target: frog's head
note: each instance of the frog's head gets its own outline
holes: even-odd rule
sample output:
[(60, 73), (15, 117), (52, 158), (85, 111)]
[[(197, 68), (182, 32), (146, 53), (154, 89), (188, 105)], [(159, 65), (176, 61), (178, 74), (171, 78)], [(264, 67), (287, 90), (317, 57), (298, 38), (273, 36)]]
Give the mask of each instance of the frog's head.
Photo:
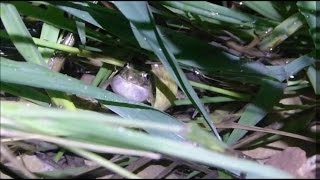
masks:
[(152, 93), (151, 80), (150, 82), (149, 76), (146, 72), (142, 72), (137, 70), (133, 68), (129, 65), (126, 65), (119, 73), (119, 74), (112, 78), (111, 85), (113, 91), (118, 94), (128, 98), (135, 101), (142, 102), (146, 100), (149, 102), (149, 99), (152, 99), (153, 94)]
[(149, 74), (143, 71), (139, 71), (133, 68), (130, 64), (126, 64), (126, 66), (120, 71), (119, 75), (123, 78), (129, 82), (130, 82), (139, 86), (145, 87), (150, 86), (150, 81)]

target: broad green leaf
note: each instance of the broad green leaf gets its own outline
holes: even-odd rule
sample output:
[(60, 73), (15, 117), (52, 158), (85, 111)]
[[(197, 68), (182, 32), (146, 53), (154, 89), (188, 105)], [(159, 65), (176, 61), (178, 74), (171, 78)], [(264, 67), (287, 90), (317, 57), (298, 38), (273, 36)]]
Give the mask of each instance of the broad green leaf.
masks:
[(24, 58), (26, 61), (31, 62), (45, 66), (47, 66), (46, 65), (41, 55), (38, 50), (37, 46), (34, 43), (31, 36), (21, 18), (19, 13), (15, 7), (14, 5), (7, 3), (1, 3), (1, 19), (3, 24), (13, 43), (16, 47), (17, 49)]

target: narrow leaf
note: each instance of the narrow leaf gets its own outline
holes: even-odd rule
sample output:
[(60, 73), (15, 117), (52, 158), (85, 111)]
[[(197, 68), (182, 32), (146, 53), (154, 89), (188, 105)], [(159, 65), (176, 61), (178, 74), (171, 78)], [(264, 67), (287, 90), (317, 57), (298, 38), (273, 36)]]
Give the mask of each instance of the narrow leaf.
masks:
[[(273, 107), (276, 103), (278, 103), (283, 94), (284, 86), (283, 84), (278, 82), (269, 80), (265, 80), (260, 89), (260, 90), (255, 98), (252, 103), (248, 104), (238, 123), (244, 125), (254, 125), (261, 121)], [(226, 142), (228, 144), (232, 144), (236, 142), (245, 135), (247, 131), (244, 130), (234, 129)]]
[(34, 43), (31, 36), (21, 18), (17, 10), (14, 5), (7, 3), (1, 3), (1, 19), (3, 24), (13, 43), (16, 47), (17, 49), (24, 58), (26, 61), (31, 62), (45, 66), (47, 66), (46, 65), (41, 55), (38, 50), (37, 46)]
[(115, 4), (131, 23), (132, 30), (137, 32), (141, 34), (135, 38), (139, 41), (146, 41), (152, 49), (162, 63), (166, 69), (174, 78), (177, 83), (184, 92), (193, 103), (200, 111), (211, 128), (219, 140), (220, 137), (215, 127), (214, 126), (210, 116), (209, 116), (194, 90), (188, 81), (185, 75), (179, 66), (177, 61), (172, 53), (167, 46), (166, 46), (161, 38), (160, 31), (156, 27), (154, 23), (152, 14), (148, 8), (148, 4), (145, 2), (114, 2)]
[[(299, 10), (305, 18), (305, 19), (309, 26), (309, 31), (314, 42), (316, 49), (320, 50), (320, 35), (319, 31), (320, 25), (320, 20), (319, 11), (318, 13), (320, 7), (319, 4), (319, 2), (313, 1), (298, 1), (297, 4)], [(317, 30), (318, 28), (318, 32)]]
[[(85, 85), (80, 81), (71, 77), (58, 73), (34, 64), (11, 61), (1, 56), (0, 64), (1, 66), (1, 74), (0, 78), (2, 82), (5, 82), (19, 84), (59, 91), (95, 98), (102, 101), (107, 107), (121, 116), (130, 119), (134, 118), (136, 119), (157, 121), (169, 124), (183, 124), (181, 122), (164, 113), (144, 104), (130, 101), (123, 97), (108, 91), (92, 86)], [(160, 131), (146, 129), (149, 133), (177, 140), (181, 140), (185, 139), (181, 135), (172, 133), (164, 133)]]
[(281, 21), (282, 19), (281, 15), (278, 12), (273, 6), (273, 2), (269, 1), (243, 1), (243, 4), (247, 6), (251, 9), (264, 16), (273, 20), (277, 21)]
[(276, 27), (274, 29), (267, 37), (263, 39), (259, 45), (260, 49), (263, 50), (267, 51), (271, 51), (276, 47), (279, 45), (291, 35), (297, 31), (303, 26), (305, 22), (301, 14), (299, 13), (295, 13), (295, 14), (291, 16), (282, 22)]

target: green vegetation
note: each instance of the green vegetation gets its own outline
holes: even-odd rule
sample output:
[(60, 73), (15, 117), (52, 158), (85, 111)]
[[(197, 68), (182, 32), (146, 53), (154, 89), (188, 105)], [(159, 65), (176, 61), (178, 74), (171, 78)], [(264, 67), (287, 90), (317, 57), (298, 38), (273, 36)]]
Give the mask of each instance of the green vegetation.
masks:
[[(316, 20), (316, 1), (286, 2), (257, 1), (239, 2), (232, 1), (210, 2), (203, 1), (115, 2), (29, 1), (6, 1), (1, 3), (1, 46), (14, 48), (13, 53), (1, 48), (1, 131), (3, 138), (11, 137), (40, 140), (58, 145), (60, 156), (67, 151), (91, 160), (104, 167), (126, 178), (138, 178), (137, 174), (124, 168), (132, 162), (132, 158), (142, 156), (160, 160), (164, 155), (197, 163), (210, 167), (218, 168), (221, 177), (244, 174), (249, 178), (289, 178), (294, 176), (276, 168), (240, 158), (229, 152), (242, 139), (248, 134), (248, 130), (234, 127), (220, 131), (218, 124), (224, 123), (223, 118), (214, 114), (214, 109), (220, 109), (222, 104), (237, 107), (237, 111), (230, 110), (229, 115), (238, 115), (237, 123), (241, 125), (262, 127), (271, 124), (275, 121), (285, 122), (280, 130), (307, 136), (310, 139), (316, 139), (316, 134), (312, 133), (302, 134), (315, 115), (316, 101), (311, 100), (319, 95), (319, 70), (315, 67), (318, 63), (319, 34), (315, 29), (320, 27)], [(134, 102), (100, 87), (128, 62), (138, 69), (146, 71), (152, 74), (151, 78), (165, 79), (162, 84), (157, 81), (156, 86), (165, 96), (155, 95), (155, 99), (172, 96), (162, 101), (168, 110), (164, 111), (154, 108), (153, 103)], [(70, 177), (84, 173), (89, 170), (78, 168), (77, 170), (35, 173), (39, 177)], [(178, 117), (172, 115), (182, 107), (187, 109), (194, 108), (200, 118), (185, 123)], [(166, 73), (152, 73), (150, 64), (160, 63), (174, 81), (160, 75)], [(77, 72), (76, 66), (93, 73), (94, 77), (92, 83), (85, 83), (79, 79), (85, 73)], [(126, 162), (114, 162), (102, 155), (106, 153), (132, 157)], [(246, 144), (259, 145), (270, 138), (279, 139), (275, 132), (266, 135)], [(17, 167), (12, 169), (21, 177), (26, 178), (32, 176), (22, 168)], [(282, 103), (281, 100), (294, 97), (307, 99), (299, 103)], [(273, 118), (269, 115), (290, 110), (290, 117)], [(1, 144), (1, 153), (5, 154), (16, 141)], [(300, 121), (296, 120), (284, 121), (300, 113), (304, 118)], [(41, 24), (37, 34), (29, 33), (36, 28), (37, 23)], [(16, 102), (7, 100), (8, 96), (20, 97)], [(199, 175), (197, 171), (189, 172), (189, 178)], [(184, 96), (178, 98), (177, 87)], [(21, 148), (32, 153), (39, 151)], [(67, 36), (77, 39), (68, 41)], [(186, 74), (192, 74), (193, 80)], [(290, 135), (281, 137), (290, 139)], [(80, 103), (85, 98), (85, 103)]]

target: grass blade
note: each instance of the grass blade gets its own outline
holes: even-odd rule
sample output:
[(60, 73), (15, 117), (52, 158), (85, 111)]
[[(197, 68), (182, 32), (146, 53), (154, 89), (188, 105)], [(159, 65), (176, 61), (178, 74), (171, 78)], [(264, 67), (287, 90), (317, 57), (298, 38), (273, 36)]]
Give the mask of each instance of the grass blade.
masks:
[[(102, 124), (104, 119), (99, 118), (99, 123), (95, 119), (92, 123), (90, 116), (82, 117), (82, 113), (76, 113), (60, 109), (54, 110), (63, 114), (73, 114), (83, 119), (77, 121), (77, 118), (69, 121), (52, 116), (52, 118), (45, 118), (47, 123), (40, 123), (45, 121), (40, 117), (46, 116), (43, 114), (37, 117), (33, 116), (26, 118), (30, 115), (19, 112), (15, 112), (16, 109), (28, 112), (28, 108), (30, 109), (30, 114), (38, 115), (36, 109), (43, 109), (45, 113), (46, 108), (29, 106), (27, 109), (24, 104), (11, 103), (1, 106), (2, 118), (0, 122), (2, 128), (26, 131), (31, 131), (38, 127), (42, 134), (48, 134), (52, 136), (63, 135), (69, 139), (80, 140), (83, 141), (88, 139), (91, 143), (93, 138), (97, 144), (106, 144), (111, 141), (115, 142), (118, 146), (122, 144), (128, 147), (132, 147), (145, 150), (154, 151), (184, 159), (222, 168), (237, 170), (248, 173), (248, 178), (258, 177), (281, 178), (288, 178), (292, 176), (280, 170), (254, 162), (211, 151), (200, 146), (196, 146), (183, 142), (179, 142), (172, 140), (155, 136), (151, 136), (142, 132), (132, 130), (120, 127), (115, 127)], [(134, 120), (126, 120), (130, 122)], [(7, 126), (12, 124), (12, 127)], [(59, 133), (57, 130), (59, 127)]]
[[(40, 39), (56, 43), (58, 40), (60, 29), (56, 27), (46, 23), (43, 23), (41, 31)], [(53, 55), (55, 50), (47, 48), (39, 47), (39, 50), (46, 63), (48, 63), (50, 57), (51, 58)], [(59, 11), (57, 12), (55, 8), (49, 6), (47, 11), (49, 16), (52, 17), (59, 15), (64, 15), (59, 12)]]
[[(278, 103), (283, 94), (284, 88), (283, 84), (279, 82), (269, 80), (265, 80), (260, 89), (260, 90), (255, 98), (252, 103), (251, 103), (247, 106), (238, 123), (244, 125), (254, 125), (261, 121), (273, 107), (276, 103)], [(236, 142), (245, 135), (247, 131), (243, 130), (235, 129), (228, 138), (226, 142), (228, 144), (232, 144)]]
[(7, 3), (1, 3), (1, 19), (3, 24), (13, 43), (16, 47), (17, 49), (24, 58), (26, 61), (35, 63), (44, 66), (46, 66), (46, 64), (38, 50), (37, 46), (34, 43), (31, 36), (21, 18), (17, 10), (14, 5)]
[(85, 27), (85, 23), (80, 21), (76, 21), (77, 31), (78, 32), (81, 43), (84, 45), (86, 44), (86, 38)]
[[(92, 86), (85, 85), (80, 81), (71, 77), (57, 73), (33, 64), (11, 61), (5, 58), (1, 57), (1, 81), (4, 82), (19, 84), (59, 91), (95, 98), (102, 101), (107, 107), (121, 116), (130, 119), (135, 118), (143, 120), (148, 120), (152, 119), (159, 122), (163, 122), (168, 124), (177, 125), (182, 123), (164, 113), (154, 109), (151, 107), (141, 103), (137, 103), (130, 101), (123, 97), (105, 90)], [(161, 136), (178, 140), (183, 140), (183, 137), (180, 135), (172, 133), (162, 133), (158, 131), (153, 130), (149, 130), (148, 132)]]
[(320, 50), (320, 35), (319, 31), (315, 30), (320, 28), (320, 24), (319, 19), (320, 19), (319, 14), (320, 13), (316, 11), (319, 11), (319, 1), (318, 3), (315, 1), (298, 1), (297, 4), (299, 10), (304, 17), (309, 26), (309, 31), (314, 42), (316, 49)]
[(198, 2), (192, 1), (184, 1), (180, 2), (176, 1), (164, 1), (166, 2), (162, 2), (162, 4), (184, 11), (194, 14), (206, 17), (212, 19), (220, 21), (226, 23), (236, 25), (239, 27), (246, 28), (253, 28), (257, 26), (273, 26), (277, 24), (276, 22), (265, 20), (261, 18), (240, 12), (221, 6), (211, 3), (203, 1)]
[(260, 49), (266, 51), (272, 51), (275, 47), (279, 45), (284, 41), (291, 35), (297, 31), (302, 27), (305, 22), (301, 14), (299, 13), (295, 13), (295, 14), (291, 16), (279, 24), (267, 37), (263, 39), (259, 45)]
[(179, 86), (193, 103), (199, 110), (204, 117), (218, 139), (221, 139), (215, 127), (214, 126), (210, 116), (209, 116), (194, 90), (188, 81), (185, 75), (179, 66), (177, 61), (170, 50), (164, 43), (162, 39), (159, 31), (154, 24), (153, 17), (150, 11), (146, 2), (114, 2), (115, 4), (126, 17), (126, 18), (130, 20), (132, 29), (138, 42), (144, 42), (146, 41), (160, 60), (168, 72), (172, 75)]
[(320, 89), (319, 91), (320, 81), (320, 74), (319, 70), (316, 70), (313, 66), (309, 66), (309, 68), (307, 70), (307, 74), (310, 81), (312, 85), (316, 95), (320, 95)]
[(269, 1), (243, 1), (243, 4), (250, 8), (251, 9), (264, 16), (268, 18), (279, 22), (280, 21), (283, 19), (276, 9), (272, 6), (274, 6), (273, 2)]
[(16, 96), (25, 98), (34, 102), (42, 102), (42, 105), (47, 104), (48, 107), (51, 102), (50, 98), (45, 94), (31, 87), (14, 84), (7, 83), (1, 82), (0, 90), (11, 94)]

